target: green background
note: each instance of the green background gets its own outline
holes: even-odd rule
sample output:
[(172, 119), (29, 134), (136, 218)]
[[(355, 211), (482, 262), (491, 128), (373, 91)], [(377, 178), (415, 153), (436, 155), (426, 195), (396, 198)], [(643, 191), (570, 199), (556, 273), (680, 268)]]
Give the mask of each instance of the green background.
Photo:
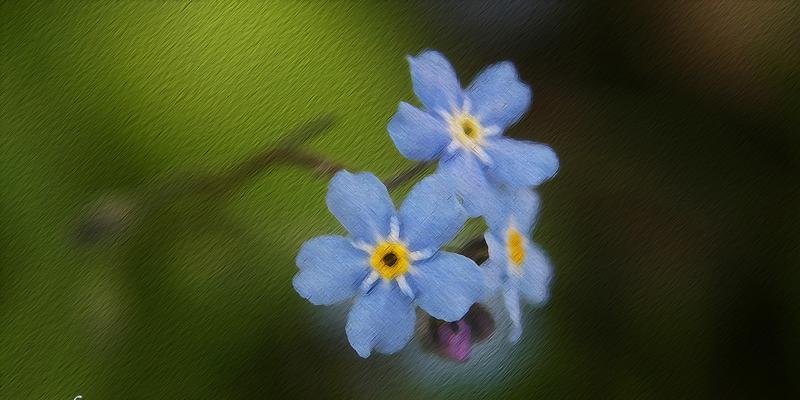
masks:
[[(705, 3), (667, 6), (607, 4), (602, 7), (536, 3), (335, 3), (287, 2), (230, 4), (220, 3), (2, 3), (2, 121), (0, 141), (0, 397), (11, 399), (64, 399), (185, 398), (244, 399), (280, 397), (364, 398), (500, 398), (761, 398), (798, 392), (800, 252), (800, 101), (798, 7), (790, 3)], [(292, 128), (324, 115), (334, 115), (335, 126), (306, 146), (353, 168), (386, 177), (410, 165), (394, 148), (384, 128), (401, 100), (414, 102), (405, 55), (435, 47), (450, 58), (465, 84), (484, 66), (510, 58), (534, 89), (534, 107), (508, 134), (551, 144), (562, 159), (560, 175), (542, 187), (543, 209), (534, 238), (550, 253), (557, 274), (550, 303), (542, 309), (525, 308), (526, 334), (512, 349), (499, 332), (464, 366), (422, 352), (415, 341), (399, 355), (359, 359), (343, 337), (346, 306), (314, 307), (291, 288), (296, 250), (309, 237), (342, 230), (324, 207), (325, 179), (297, 167), (272, 168), (224, 196), (188, 196), (143, 216), (122, 234), (87, 244), (76, 239), (75, 228), (93, 204), (134, 205), (163, 186), (191, 185), (188, 177), (218, 172), (273, 144)]]

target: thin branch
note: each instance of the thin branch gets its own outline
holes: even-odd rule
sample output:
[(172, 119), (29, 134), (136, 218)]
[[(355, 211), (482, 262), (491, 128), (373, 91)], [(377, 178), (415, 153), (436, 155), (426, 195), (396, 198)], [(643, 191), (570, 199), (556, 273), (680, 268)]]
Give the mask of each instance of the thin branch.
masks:
[(334, 123), (333, 116), (327, 115), (307, 123), (300, 127), (294, 129), (275, 145), (268, 149), (255, 155), (231, 168), (228, 172), (222, 175), (219, 179), (227, 182), (231, 186), (237, 186), (247, 179), (259, 174), (267, 167), (279, 163), (292, 163), (293, 159), (305, 165), (314, 164), (323, 164), (328, 165), (332, 162), (319, 156), (314, 157), (309, 153), (300, 151), (299, 146), (305, 142), (330, 129)]
[(339, 163), (319, 155), (308, 152), (299, 148), (301, 144), (330, 129), (334, 123), (334, 119), (330, 114), (311, 121), (290, 131), (285, 137), (269, 148), (246, 159), (218, 175), (186, 175), (174, 178), (155, 189), (145, 193), (137, 199), (121, 199), (117, 196), (102, 199), (90, 207), (77, 223), (74, 233), (80, 243), (92, 243), (122, 231), (136, 223), (139, 218), (182, 198), (195, 195), (221, 196), (231, 192), (262, 172), (269, 167), (277, 165), (299, 165), (308, 167), (321, 176), (330, 176), (342, 167)]
[(388, 190), (390, 191), (394, 189), (416, 177), (426, 171), (434, 163), (430, 161), (423, 161), (425, 162), (420, 162), (390, 178), (385, 181), (385, 184)]

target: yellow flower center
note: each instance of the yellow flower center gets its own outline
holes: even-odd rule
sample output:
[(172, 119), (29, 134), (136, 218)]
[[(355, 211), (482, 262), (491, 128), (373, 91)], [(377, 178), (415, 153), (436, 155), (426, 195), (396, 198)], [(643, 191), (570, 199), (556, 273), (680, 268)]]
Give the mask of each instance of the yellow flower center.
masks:
[(465, 136), (473, 140), (479, 137), (480, 133), (480, 126), (478, 122), (473, 118), (469, 117), (462, 120), (461, 123), (462, 130)]
[(409, 252), (402, 244), (390, 242), (383, 242), (376, 246), (370, 258), (370, 264), (374, 270), (378, 272), (384, 279), (393, 279), (404, 274), (410, 268)]
[(514, 266), (518, 269), (520, 269), (525, 257), (525, 252), (523, 236), (520, 232), (513, 228), (509, 228), (507, 235), (508, 235), (507, 242), (507, 248), (508, 256)]
[(483, 135), (483, 128), (480, 124), (477, 119), (468, 114), (463, 114), (454, 118), (451, 123), (451, 130), (454, 136), (463, 144), (470, 145), (474, 142), (480, 141)]

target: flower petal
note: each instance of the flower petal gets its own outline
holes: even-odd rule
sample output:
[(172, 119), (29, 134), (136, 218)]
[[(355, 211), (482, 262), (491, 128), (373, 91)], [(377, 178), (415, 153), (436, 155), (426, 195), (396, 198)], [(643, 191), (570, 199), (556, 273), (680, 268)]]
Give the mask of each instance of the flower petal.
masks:
[(455, 71), (447, 59), (439, 52), (427, 50), (414, 57), (408, 56), (410, 67), (414, 92), (425, 106), (427, 111), (434, 112), (441, 110), (449, 112), (455, 107), (461, 107), (463, 102), (462, 90)]
[(558, 170), (559, 162), (555, 152), (547, 145), (531, 142), (514, 140), (501, 137), (493, 140), (485, 148), (487, 153), (492, 160), (492, 164), (488, 170), (489, 175), (501, 182), (513, 186), (536, 186), (553, 177)]
[(441, 176), (432, 175), (425, 178), (414, 186), (399, 210), (399, 218), (401, 229), (401, 237), (411, 251), (436, 250), (455, 237), (468, 218), (467, 213), (461, 205), (454, 191), (443, 181)]
[(358, 297), (349, 314), (346, 328), (346, 332), (351, 345), (361, 357), (365, 358), (369, 356), (373, 349), (379, 352), (387, 354), (394, 353), (400, 350), (411, 340), (414, 330), (415, 314), (411, 299), (404, 295), (396, 284), (388, 282), (381, 282), (369, 292), (362, 296)]
[(362, 173), (354, 174), (344, 170), (337, 173), (330, 182), (326, 200), (328, 207), (331, 212), (349, 232), (353, 239), (374, 244), (377, 237), (382, 237), (388, 235), (390, 228), (390, 220), (395, 214), (394, 206), (386, 188), (380, 180), (371, 173)]
[(518, 283), (520, 291), (526, 301), (532, 304), (542, 304), (546, 302), (549, 296), (549, 287), (552, 279), (553, 269), (548, 257), (539, 246), (533, 243), (528, 243), (526, 247), (525, 261), (522, 265), (522, 275)]
[(502, 287), (502, 283), (505, 276), (504, 270), (506, 265), (495, 258), (489, 258), (480, 265), (480, 269), (484, 273), (485, 285), (483, 293), (480, 299), (481, 302), (487, 302), (497, 294), (498, 289)]
[(318, 305), (330, 305), (352, 297), (369, 272), (367, 264), (367, 257), (364, 252), (354, 248), (348, 239), (340, 236), (319, 236), (304, 243), (295, 259), (300, 271), (293, 279), (293, 285), (298, 294), (312, 303)]
[(490, 300), (499, 290), (504, 288), (506, 282), (508, 277), (507, 251), (503, 241), (497, 238), (492, 231), (487, 231), (484, 235), (488, 250), (489, 258), (481, 265), (481, 269), (484, 273), (486, 281), (486, 285), (481, 300), (485, 302)]
[(517, 71), (511, 62), (506, 61), (489, 66), (478, 75), (467, 90), (467, 95), (471, 102), (473, 109), (473, 114), (477, 116), (484, 126), (497, 126), (504, 129), (518, 121), (530, 106), (532, 98), (532, 89), (520, 80)]
[(522, 330), (519, 295), (516, 289), (512, 286), (507, 286), (504, 291), (504, 299), (507, 311), (512, 324), (512, 329), (508, 339), (513, 343), (515, 343), (520, 339)]
[(472, 334), (470, 326), (464, 319), (458, 321), (449, 323), (441, 323), (437, 329), (436, 333), (440, 350), (446, 357), (459, 362), (466, 362), (470, 357), (472, 345)]
[(473, 304), (477, 302), (483, 294), (485, 286), (485, 277), (477, 265), (470, 259), (459, 254), (440, 251), (432, 258), (414, 265), (416, 273), (410, 274), (418, 294), (415, 300), (422, 309), (435, 318), (451, 322), (462, 318)]
[(513, 224), (516, 229), (524, 234), (529, 234), (537, 217), (540, 206), (540, 199), (537, 193), (533, 190), (527, 187), (512, 187), (506, 186), (497, 190), (498, 202), (485, 215), (485, 219), (490, 230), (497, 233), (499, 235), (503, 235), (508, 228), (509, 224)]
[(489, 231), (484, 234), (484, 238), (487, 244), (490, 259), (495, 260), (500, 264), (505, 264), (505, 260), (507, 260), (507, 253), (505, 244), (505, 240), (500, 237), (498, 232), (493, 231)]
[(401, 102), (396, 113), (390, 121), (387, 128), (391, 138), (401, 154), (408, 159), (417, 160), (429, 160), (437, 157), (451, 140), (446, 126), (443, 121), (428, 114), (405, 102)]
[(437, 173), (441, 175), (446, 183), (456, 191), (469, 216), (476, 217), (484, 214), (493, 207), (497, 200), (494, 187), (487, 180), (482, 165), (474, 155), (459, 151), (454, 154), (448, 159), (440, 161)]

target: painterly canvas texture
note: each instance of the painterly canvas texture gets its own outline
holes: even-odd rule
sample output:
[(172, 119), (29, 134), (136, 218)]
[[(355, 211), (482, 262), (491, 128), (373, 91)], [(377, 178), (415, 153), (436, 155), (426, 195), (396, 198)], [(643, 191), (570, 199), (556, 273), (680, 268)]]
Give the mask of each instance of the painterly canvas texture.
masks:
[[(5, 2), (0, 4), (0, 113), (0, 397), (11, 399), (81, 399), (432, 398), (779, 398), (798, 391), (800, 303), (800, 182), (799, 8), (790, 2), (589, 5), (522, 2), (199, 2)], [(508, 60), (533, 90), (533, 106), (505, 135), (551, 145), (561, 162), (558, 176), (538, 188), (541, 204), (532, 240), (550, 256), (554, 276), (546, 306), (523, 308), (524, 334), (515, 345), (505, 340), (502, 301), (487, 304), (481, 312), (497, 316), (497, 331), (476, 345), (469, 361), (459, 363), (426, 350), (423, 328), (401, 353), (361, 358), (349, 345), (344, 327), (349, 305), (314, 307), (292, 287), (298, 251), (313, 236), (345, 233), (324, 203), (331, 172), (296, 161), (256, 168), (258, 155), (307, 129), (302, 147), (352, 171), (370, 171), (383, 180), (415, 165), (397, 150), (386, 128), (402, 101), (416, 105), (406, 58), (429, 48), (444, 52), (465, 84), (489, 64)], [(447, 248), (461, 248), (486, 228), (470, 222)], [(391, 192), (399, 206), (413, 185), (406, 183)]]

